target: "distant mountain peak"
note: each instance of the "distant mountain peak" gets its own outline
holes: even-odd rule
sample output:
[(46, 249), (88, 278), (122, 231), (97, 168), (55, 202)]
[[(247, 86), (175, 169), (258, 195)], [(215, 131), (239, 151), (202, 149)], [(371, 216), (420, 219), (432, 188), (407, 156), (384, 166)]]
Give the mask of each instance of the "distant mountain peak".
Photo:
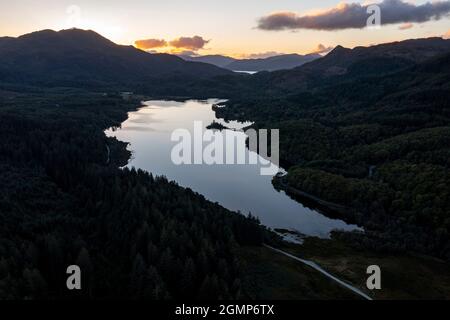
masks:
[[(278, 72), (270, 79), (265, 81), (270, 82), (272, 86), (276, 86), (285, 89), (305, 90), (311, 86), (319, 84), (325, 79), (337, 76), (340, 77), (344, 76), (348, 79), (353, 79), (385, 75), (390, 74), (413, 67), (444, 55), (450, 56), (450, 40), (446, 40), (434, 37), (435, 38), (413, 39), (375, 45), (365, 47), (361, 46), (351, 49), (340, 46), (336, 47), (328, 54), (323, 57), (291, 70)], [(435, 61), (433, 67), (437, 69), (447, 64), (446, 56), (440, 60)], [(431, 69), (431, 64), (426, 66)]]
[(45, 29), (32, 32), (20, 36), (17, 38), (23, 38), (36, 37), (48, 35), (61, 35), (68, 34), (89, 35), (97, 35), (98, 37), (102, 37), (101, 35), (94, 31), (89, 29), (69, 28), (70, 29), (62, 29), (58, 31), (57, 31), (50, 29)]
[(265, 58), (255, 58), (237, 59), (221, 55), (189, 56), (185, 56), (181, 55), (182, 58), (189, 61), (194, 61), (207, 63), (231, 70), (236, 71), (251, 71), (255, 72), (264, 71), (272, 71), (284, 69), (291, 69), (297, 67), (321, 57), (319, 54), (312, 54), (302, 55), (293, 53), (291, 54), (284, 54), (276, 55)]
[(30, 33), (25, 34), (18, 37), (16, 38), (19, 39), (33, 39), (46, 37), (46, 38), (50, 36), (54, 36), (58, 33), (56, 31), (48, 29), (44, 29), (44, 30), (35, 31)]
[(92, 30), (87, 30), (75, 28), (65, 29), (58, 31), (53, 30), (49, 29), (42, 30), (30, 33), (20, 36), (16, 39), (22, 40), (35, 41), (40, 42), (44, 42), (48, 45), (59, 42), (60, 43), (65, 42), (68, 46), (69, 44), (73, 45), (77, 43), (81, 46), (88, 45), (93, 45), (97, 46), (101, 45), (105, 45), (109, 47), (116, 44), (104, 37), (98, 33)]
[(199, 63), (187, 62), (176, 56), (167, 54), (153, 55), (130, 46), (118, 45), (92, 30), (72, 29), (57, 31), (47, 29), (31, 33), (15, 38), (2, 38), (0, 42), (0, 75), (3, 81), (54, 86), (86, 86), (87, 84), (99, 86), (106, 86), (113, 84), (133, 86), (133, 84), (160, 85), (162, 79), (175, 78), (181, 82), (191, 79), (202, 79), (231, 74), (229, 70), (221, 69), (215, 66)]
[(344, 46), (338, 45), (334, 48), (334, 49), (329, 52), (329, 55), (335, 54), (339, 54), (344, 53), (351, 51), (351, 49), (343, 47)]

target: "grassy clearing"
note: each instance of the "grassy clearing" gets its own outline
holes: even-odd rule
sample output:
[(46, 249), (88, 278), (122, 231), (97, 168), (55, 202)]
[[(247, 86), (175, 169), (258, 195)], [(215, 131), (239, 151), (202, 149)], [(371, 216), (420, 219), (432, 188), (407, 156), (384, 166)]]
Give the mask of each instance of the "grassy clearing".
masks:
[[(365, 250), (360, 250), (352, 248), (340, 240), (326, 240), (314, 238), (307, 238), (303, 245), (289, 245), (285, 250), (300, 257), (314, 261), (328, 271), (368, 293), (376, 299), (450, 299), (450, 265), (438, 259), (425, 256), (378, 253)], [(369, 265), (377, 265), (381, 267), (382, 289), (370, 292), (366, 287), (367, 276), (366, 271)]]
[(263, 247), (244, 247), (240, 249), (240, 256), (244, 265), (243, 290), (243, 298), (256, 299), (285, 300), (335, 299), (360, 299), (359, 297), (306, 266), (287, 257)]

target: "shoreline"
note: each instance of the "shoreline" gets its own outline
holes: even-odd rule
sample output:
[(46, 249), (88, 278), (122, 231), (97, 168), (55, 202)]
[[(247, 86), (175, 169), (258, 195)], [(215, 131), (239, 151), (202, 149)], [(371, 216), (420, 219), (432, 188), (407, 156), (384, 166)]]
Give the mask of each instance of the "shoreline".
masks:
[[(286, 176), (277, 175), (273, 177), (272, 183), (275, 189), (279, 191), (283, 191), (290, 197), (294, 200), (305, 206), (313, 209), (318, 211), (324, 215), (334, 219), (340, 219), (350, 224), (357, 224), (351, 217), (348, 213), (350, 212), (354, 212), (354, 209), (342, 205), (327, 201), (315, 196), (293, 187), (289, 185), (286, 181)], [(358, 225), (359, 228), (363, 226)]]

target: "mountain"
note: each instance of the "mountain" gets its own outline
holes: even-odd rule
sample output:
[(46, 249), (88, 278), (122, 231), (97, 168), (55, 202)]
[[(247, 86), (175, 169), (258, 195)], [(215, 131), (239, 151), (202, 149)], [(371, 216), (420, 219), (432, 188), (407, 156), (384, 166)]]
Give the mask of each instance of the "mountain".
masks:
[(328, 55), (296, 69), (252, 75), (248, 81), (246, 91), (231, 99), (224, 107), (215, 109), (219, 117), (231, 120), (252, 121), (256, 128), (280, 128), (280, 155), (289, 174), (273, 181), (275, 185), (295, 197), (324, 200), (346, 209), (335, 210), (338, 217), (352, 221), (364, 227), (365, 234), (348, 240), (379, 250), (412, 251), (431, 254), (450, 261), (450, 217), (450, 200), (449, 195), (450, 179), (450, 41), (437, 38), (428, 38), (350, 49), (338, 47)]
[(450, 51), (450, 40), (445, 40), (441, 38), (426, 38), (424, 39), (414, 39), (365, 47), (357, 47), (350, 49), (338, 46), (328, 54), (323, 57), (301, 66), (290, 70), (282, 70), (267, 74), (262, 73), (255, 75), (253, 81), (271, 90), (275, 88), (292, 91), (326, 85), (337, 77), (342, 77), (355, 79), (374, 75), (378, 76), (383, 74), (387, 74), (411, 67), (417, 64), (438, 56)]
[(159, 84), (161, 80), (167, 79), (180, 82), (192, 79), (206, 79), (221, 75), (232, 74), (228, 71), (209, 64), (190, 62), (185, 61), (177, 56), (165, 54), (150, 54), (130, 46), (118, 45), (92, 31), (71, 29), (59, 31), (45, 30), (24, 35), (17, 38), (0, 38), (0, 78), (3, 82), (50, 86), (98, 86), (114, 84), (121, 85), (127, 85), (139, 83)]
[(236, 59), (221, 55), (212, 55), (198, 56), (180, 55), (180, 57), (184, 59), (184, 60), (196, 62), (201, 62), (215, 65), (222, 68), (225, 68), (230, 64), (238, 60)]
[(234, 71), (250, 71), (254, 72), (265, 71), (272, 71), (286, 69), (291, 69), (297, 67), (321, 57), (320, 55), (316, 54), (299, 55), (297, 54), (285, 54), (283, 55), (279, 55), (266, 58), (254, 59), (237, 59), (220, 55), (213, 55), (199, 56), (193, 57), (184, 55), (180, 56), (187, 61), (192, 61), (208, 63)]
[(286, 69), (291, 69), (312, 61), (321, 57), (319, 54), (297, 55), (299, 54), (288, 54), (284, 55), (280, 55), (261, 59), (252, 59), (236, 60), (225, 67), (231, 70), (246, 71), (272, 71)]
[[(384, 63), (383, 71), (392, 71), (399, 68), (412, 65), (414, 63), (422, 62), (446, 52), (450, 49), (450, 40), (445, 40), (441, 38), (427, 38), (425, 39), (414, 39), (398, 42), (389, 43), (366, 47), (356, 47), (353, 49), (349, 49), (338, 46), (323, 59), (319, 59), (314, 63), (309, 65), (304, 69), (315, 70), (320, 70), (325, 73), (331, 75), (340, 73), (355, 72), (374, 72), (378, 74), (380, 65)], [(376, 69), (372, 69), (371, 65), (377, 65)]]

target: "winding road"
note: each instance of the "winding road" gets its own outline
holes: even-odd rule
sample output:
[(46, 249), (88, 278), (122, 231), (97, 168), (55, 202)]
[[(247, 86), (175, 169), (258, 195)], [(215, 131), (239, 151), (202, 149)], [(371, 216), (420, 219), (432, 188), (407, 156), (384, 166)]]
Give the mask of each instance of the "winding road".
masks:
[(302, 259), (295, 256), (287, 252), (275, 248), (268, 245), (264, 244), (265, 247), (272, 250), (276, 252), (284, 255), (288, 257), (304, 264), (312, 268), (321, 273), (328, 278), (336, 282), (343, 287), (352, 291), (356, 294), (362, 297), (367, 300), (373, 300), (372, 298), (357, 288), (343, 281), (329, 273), (325, 270), (315, 263), (311, 261)]

